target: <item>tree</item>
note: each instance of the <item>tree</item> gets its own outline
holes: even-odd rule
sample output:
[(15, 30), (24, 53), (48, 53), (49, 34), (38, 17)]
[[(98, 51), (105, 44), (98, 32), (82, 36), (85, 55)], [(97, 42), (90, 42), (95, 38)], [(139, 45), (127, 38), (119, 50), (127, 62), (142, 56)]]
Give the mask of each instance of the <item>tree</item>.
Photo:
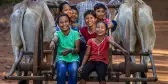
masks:
[(0, 0), (0, 5), (5, 4), (11, 4), (9, 3), (15, 4), (22, 1), (23, 0)]

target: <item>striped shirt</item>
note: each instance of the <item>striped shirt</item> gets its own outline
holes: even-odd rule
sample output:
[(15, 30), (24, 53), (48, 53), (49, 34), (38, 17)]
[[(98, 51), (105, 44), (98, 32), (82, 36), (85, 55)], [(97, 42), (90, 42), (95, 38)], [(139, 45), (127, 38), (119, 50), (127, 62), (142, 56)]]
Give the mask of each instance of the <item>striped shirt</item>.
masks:
[(106, 7), (107, 9), (107, 18), (111, 19), (111, 15), (110, 11), (109, 11), (107, 6), (106, 5), (108, 5), (106, 3), (95, 0), (86, 0), (88, 1), (81, 2), (76, 5), (78, 6), (76, 6), (79, 12), (79, 16), (78, 20), (80, 25), (81, 25), (81, 29), (84, 25), (85, 27), (84, 13), (88, 10), (93, 10), (95, 5), (98, 3), (100, 3), (104, 4)]

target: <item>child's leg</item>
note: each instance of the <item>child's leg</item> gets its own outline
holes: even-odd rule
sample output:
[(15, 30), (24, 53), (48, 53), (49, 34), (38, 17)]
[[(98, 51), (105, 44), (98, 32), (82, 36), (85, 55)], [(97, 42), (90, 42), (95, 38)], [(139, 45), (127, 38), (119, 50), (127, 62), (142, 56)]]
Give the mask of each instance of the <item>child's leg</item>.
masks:
[(107, 71), (107, 67), (108, 65), (103, 62), (97, 62), (96, 67), (96, 72), (98, 76), (98, 80), (100, 84), (106, 84), (106, 80), (105, 79)]
[(66, 84), (66, 76), (67, 66), (66, 62), (62, 61), (58, 61), (56, 64), (57, 70), (57, 84)]
[(90, 61), (88, 62), (87, 62), (83, 68), (81, 73), (81, 77), (80, 84), (86, 84), (86, 80), (88, 80), (90, 72), (91, 73), (94, 69), (95, 71), (95, 63)]
[(77, 73), (78, 75), (78, 68), (79, 62), (75, 61), (77, 62), (72, 62), (68, 63), (68, 76), (69, 74), (68, 79), (68, 84), (77, 84), (77, 80), (78, 76)]
[(80, 44), (80, 54), (79, 52), (80, 60), (80, 65), (81, 65), (85, 54), (86, 48), (86, 43), (85, 43), (81, 41)]

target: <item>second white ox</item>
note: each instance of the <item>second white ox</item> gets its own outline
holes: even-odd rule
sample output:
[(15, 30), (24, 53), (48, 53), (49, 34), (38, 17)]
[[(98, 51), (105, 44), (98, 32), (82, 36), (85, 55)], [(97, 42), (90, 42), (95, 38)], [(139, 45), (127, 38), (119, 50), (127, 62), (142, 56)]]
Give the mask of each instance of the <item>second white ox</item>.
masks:
[(42, 25), (42, 27), (44, 31), (44, 41), (49, 41), (53, 38), (53, 34), (55, 31), (55, 23), (53, 17), (46, 4), (42, 1), (25, 0), (20, 3), (16, 5), (15, 4), (14, 10), (10, 18), (11, 36), (13, 51), (15, 58), (15, 62), (17, 62), (20, 51), (23, 47), (23, 50), (28, 51), (34, 51), (34, 47), (35, 31), (35, 26), (36, 28), (39, 24), (40, 22)]
[[(124, 0), (119, 9), (118, 12), (117, 16), (115, 18), (117, 21), (118, 25), (117, 29), (113, 34), (115, 40), (122, 42), (123, 46), (129, 51), (132, 52), (152, 52), (152, 51), (154, 47), (156, 36), (155, 32), (155, 28), (153, 19), (152, 12), (151, 8), (147, 5), (141, 0)], [(143, 57), (143, 61), (144, 59), (146, 63), (149, 61), (149, 57)], [(131, 59), (134, 63), (135, 61), (135, 57), (133, 56), (131, 56)]]

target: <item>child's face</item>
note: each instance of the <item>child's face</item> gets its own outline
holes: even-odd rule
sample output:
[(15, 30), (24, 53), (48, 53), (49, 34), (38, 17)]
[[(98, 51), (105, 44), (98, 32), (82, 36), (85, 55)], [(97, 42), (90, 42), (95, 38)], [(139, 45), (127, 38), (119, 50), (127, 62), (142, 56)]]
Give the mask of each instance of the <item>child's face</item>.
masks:
[(96, 19), (93, 15), (89, 14), (87, 16), (86, 14), (85, 21), (86, 25), (88, 25), (90, 27), (94, 25), (95, 25), (96, 21)]
[(72, 16), (72, 12), (71, 7), (67, 4), (66, 3), (63, 7), (63, 8), (62, 12), (66, 14), (70, 17)]
[(96, 26), (96, 33), (98, 36), (102, 36), (106, 35), (106, 31), (107, 32), (105, 24), (100, 22), (100, 24), (99, 22)]
[(66, 31), (69, 30), (70, 23), (68, 17), (67, 16), (63, 16), (59, 18), (59, 23), (58, 24), (62, 31)]
[(96, 11), (96, 15), (97, 19), (101, 20), (104, 19), (105, 15), (106, 17), (106, 11), (102, 8), (98, 8), (100, 9), (96, 9), (95, 13)]
[(76, 21), (78, 18), (78, 14), (77, 10), (73, 9), (72, 10), (72, 14), (71, 19), (72, 21)]

